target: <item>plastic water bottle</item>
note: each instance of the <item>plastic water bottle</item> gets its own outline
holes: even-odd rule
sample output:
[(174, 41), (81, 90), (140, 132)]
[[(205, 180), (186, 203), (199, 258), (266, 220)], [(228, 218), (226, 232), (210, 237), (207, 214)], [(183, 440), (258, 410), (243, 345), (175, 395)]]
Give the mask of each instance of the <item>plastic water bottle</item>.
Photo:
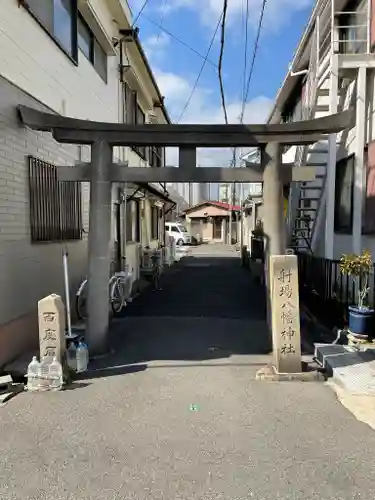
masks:
[(39, 361), (38, 361), (36, 356), (33, 356), (32, 361), (29, 363), (27, 371), (27, 390), (30, 391), (34, 391), (38, 390), (38, 380), (40, 365)]
[(62, 389), (63, 381), (63, 373), (62, 366), (55, 356), (53, 358), (51, 365), (50, 363), (49, 369), (50, 389), (55, 391), (60, 390)]
[(68, 349), (67, 350), (67, 363), (70, 369), (74, 370), (72, 371), (77, 371), (77, 349), (74, 342), (71, 342)]
[(88, 345), (83, 341), (82, 340), (82, 344), (85, 350), (85, 355), (86, 371), (89, 363), (89, 354)]
[(39, 380), (38, 389), (41, 390), (49, 390), (51, 385), (51, 382), (49, 374), (49, 369), (50, 365), (49, 360), (45, 357), (44, 357), (39, 365), (39, 369), (38, 374)]
[(87, 367), (87, 359), (86, 348), (83, 342), (79, 342), (78, 349), (77, 347), (76, 354), (76, 369), (77, 373), (80, 373), (86, 371)]

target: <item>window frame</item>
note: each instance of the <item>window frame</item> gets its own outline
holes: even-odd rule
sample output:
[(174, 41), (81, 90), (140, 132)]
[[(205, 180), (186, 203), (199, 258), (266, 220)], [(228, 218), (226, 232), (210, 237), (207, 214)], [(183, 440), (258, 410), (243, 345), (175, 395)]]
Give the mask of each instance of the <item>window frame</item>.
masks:
[(134, 205), (135, 209), (134, 211), (135, 215), (134, 220), (134, 241), (138, 243), (142, 242), (141, 241), (141, 210), (140, 203), (138, 200), (134, 200)]
[[(49, 29), (43, 21), (29, 4), (29, 0), (20, 0), (20, 3), (31, 16), (39, 25), (50, 38), (57, 46), (71, 61), (74, 65), (78, 66), (78, 0), (67, 0), (70, 2), (72, 15), (71, 16), (71, 37), (72, 53), (69, 52), (59, 40), (53, 32), (53, 30)], [(54, 6), (54, 0), (47, 0), (50, 1)]]
[(339, 45), (339, 53), (344, 54), (360, 54), (366, 52), (366, 42), (357, 40), (367, 38), (367, 31), (365, 27), (365, 32), (362, 38), (361, 31), (362, 28), (358, 28), (358, 25), (362, 23), (363, 16), (365, 12), (360, 10), (361, 7), (366, 8), (364, 0), (350, 0), (342, 11), (338, 19)]
[[(138, 125), (144, 125), (146, 122), (146, 115), (145, 113), (138, 102), (137, 97), (137, 93), (134, 94), (136, 94), (135, 101), (135, 124)], [(135, 145), (134, 150), (143, 160), (147, 161), (147, 146), (136, 146)]]
[[(337, 234), (352, 234), (353, 230), (353, 215), (354, 185), (355, 181), (354, 177), (355, 173), (355, 153), (343, 158), (336, 162), (335, 185), (335, 197), (334, 220), (334, 232)], [(349, 214), (349, 223), (347, 224), (340, 221), (340, 217), (342, 217), (343, 204), (342, 203), (343, 200), (348, 200), (348, 196), (346, 196), (341, 192), (346, 183), (345, 178), (349, 167), (351, 170), (350, 174), (351, 180), (350, 179)], [(346, 169), (341, 173), (340, 170)]]
[(125, 218), (126, 226), (125, 237), (126, 243), (130, 243), (134, 241), (133, 232), (133, 203), (130, 199), (125, 202)]
[(82, 182), (59, 181), (57, 173), (59, 167), (34, 156), (27, 156), (28, 164), (29, 204), (30, 238), (32, 244), (56, 243), (64, 241), (80, 241), (83, 237), (83, 219)]
[[(95, 35), (81, 13), (78, 10), (77, 17), (77, 45), (78, 49), (91, 64), (104, 83), (108, 84), (108, 56)], [(84, 50), (80, 46), (79, 29), (81, 23), (83, 28), (87, 31), (90, 39), (89, 58)], [(96, 62), (96, 45), (100, 49), (102, 53), (105, 57), (105, 73), (103, 75)]]
[(150, 166), (156, 168), (160, 168), (164, 166), (164, 158), (163, 149), (165, 149), (161, 146), (149, 146), (149, 162)]
[(160, 211), (159, 207), (155, 206), (151, 206), (151, 228), (150, 232), (151, 240), (157, 240), (159, 239), (160, 219)]

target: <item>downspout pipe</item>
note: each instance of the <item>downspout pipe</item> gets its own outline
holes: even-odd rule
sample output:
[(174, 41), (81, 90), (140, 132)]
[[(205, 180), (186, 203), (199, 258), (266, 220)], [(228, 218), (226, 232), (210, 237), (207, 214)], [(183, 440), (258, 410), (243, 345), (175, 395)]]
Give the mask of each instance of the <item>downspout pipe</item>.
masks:
[(295, 72), (293, 72), (291, 68), (289, 68), (289, 72), (290, 76), (294, 77), (298, 76), (302, 76), (308, 74), (308, 70), (307, 69)]

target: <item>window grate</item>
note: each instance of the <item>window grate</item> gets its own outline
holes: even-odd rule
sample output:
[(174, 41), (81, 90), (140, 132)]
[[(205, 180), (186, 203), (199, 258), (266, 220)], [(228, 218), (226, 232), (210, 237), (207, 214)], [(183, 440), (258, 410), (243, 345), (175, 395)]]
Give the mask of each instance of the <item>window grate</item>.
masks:
[(57, 172), (57, 167), (32, 156), (28, 156), (29, 174), (30, 214), (31, 238), (32, 242), (53, 242), (67, 240), (80, 240), (82, 237), (82, 195), (80, 182), (58, 181)]

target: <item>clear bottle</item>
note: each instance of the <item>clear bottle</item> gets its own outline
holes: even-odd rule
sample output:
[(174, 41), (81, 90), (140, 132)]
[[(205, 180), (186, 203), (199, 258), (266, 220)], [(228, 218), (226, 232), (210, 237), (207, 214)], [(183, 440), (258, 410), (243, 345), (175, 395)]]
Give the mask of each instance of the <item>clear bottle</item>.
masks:
[(39, 370), (38, 375), (39, 379), (38, 384), (38, 390), (45, 391), (50, 389), (51, 387), (51, 382), (49, 374), (49, 370), (50, 364), (49, 359), (51, 358), (43, 357), (39, 366)]
[(32, 361), (29, 363), (27, 371), (27, 390), (30, 391), (34, 391), (38, 390), (38, 380), (40, 365), (39, 361), (38, 361), (36, 356), (33, 356)]
[(77, 371), (77, 349), (74, 342), (70, 342), (70, 344), (67, 350), (67, 363), (70, 369), (74, 371)]
[(53, 358), (52, 362), (49, 366), (49, 377), (51, 381), (50, 386), (51, 390), (61, 390), (63, 385), (63, 373), (62, 366), (55, 356)]
[(89, 354), (88, 345), (83, 341), (82, 343), (85, 349), (86, 369), (87, 370), (89, 362)]
[(76, 353), (76, 358), (77, 362), (76, 369), (77, 373), (80, 373), (86, 371), (87, 367), (87, 357), (86, 348), (84, 344), (80, 340)]

